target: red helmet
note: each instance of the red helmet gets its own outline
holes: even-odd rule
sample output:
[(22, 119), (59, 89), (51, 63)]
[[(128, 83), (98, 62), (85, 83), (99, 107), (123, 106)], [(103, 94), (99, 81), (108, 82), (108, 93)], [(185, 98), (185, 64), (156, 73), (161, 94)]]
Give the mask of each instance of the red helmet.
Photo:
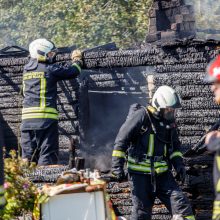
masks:
[(210, 62), (207, 68), (206, 78), (205, 76), (204, 80), (206, 82), (211, 83), (219, 81), (220, 83), (220, 55), (218, 55), (214, 60)]

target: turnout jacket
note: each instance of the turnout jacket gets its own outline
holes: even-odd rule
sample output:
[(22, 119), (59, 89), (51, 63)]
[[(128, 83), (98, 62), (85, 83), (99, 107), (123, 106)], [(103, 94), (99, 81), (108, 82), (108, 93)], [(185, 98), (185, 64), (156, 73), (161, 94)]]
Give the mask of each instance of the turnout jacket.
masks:
[(36, 130), (45, 129), (51, 125), (54, 122), (58, 120), (57, 101), (57, 81), (75, 78), (79, 75), (81, 71), (81, 67), (76, 63), (66, 67), (55, 64), (50, 64), (38, 62), (36, 59), (30, 59), (29, 63), (24, 67), (23, 78), (23, 102), (22, 117), (21, 130)]
[(123, 169), (125, 161), (127, 161), (128, 172), (150, 174), (152, 173), (152, 164), (155, 173), (159, 174), (168, 171), (170, 163), (175, 169), (179, 166), (183, 166), (182, 154), (180, 151), (181, 142), (179, 141), (177, 129), (175, 125), (170, 125), (166, 124), (163, 120), (158, 117), (155, 117), (151, 110), (154, 107), (138, 107), (137, 104), (130, 107), (137, 109), (131, 114), (129, 114), (126, 120), (120, 129), (115, 141), (114, 145), (114, 149), (112, 155), (112, 169), (116, 171), (122, 169)]

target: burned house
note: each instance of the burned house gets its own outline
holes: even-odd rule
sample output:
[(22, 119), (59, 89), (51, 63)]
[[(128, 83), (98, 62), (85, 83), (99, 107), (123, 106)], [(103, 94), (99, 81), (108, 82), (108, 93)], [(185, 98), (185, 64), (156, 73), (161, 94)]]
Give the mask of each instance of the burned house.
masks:
[[(213, 101), (209, 86), (203, 83), (203, 79), (207, 63), (219, 53), (220, 47), (220, 33), (216, 21), (213, 27), (208, 21), (203, 25), (204, 7), (205, 1), (198, 0), (194, 1), (168, 0), (161, 1), (155, 0), (150, 11), (150, 21), (149, 32), (146, 38), (146, 42), (142, 47), (128, 50), (121, 50), (112, 44), (84, 52), (84, 69), (79, 79), (59, 82), (58, 89), (59, 94), (58, 98), (60, 146), (60, 164), (68, 164), (69, 147), (71, 138), (78, 140), (78, 154), (86, 158), (86, 167), (97, 168), (101, 170), (106, 170), (110, 168), (111, 155), (114, 139), (120, 126), (125, 119), (130, 105), (136, 102), (146, 106), (157, 87), (164, 84), (172, 87), (181, 95), (183, 107), (178, 113), (177, 122), (179, 127), (182, 144), (182, 151), (185, 152), (194, 146), (206, 132), (212, 124), (219, 120), (219, 108)], [(0, 50), (0, 94), (1, 100), (0, 107), (1, 115), (0, 122), (4, 135), (5, 146), (9, 149), (19, 149), (19, 128), (21, 116), (22, 98), (20, 94), (23, 66), (28, 62), (28, 51), (18, 47), (10, 47)], [(213, 196), (212, 173), (213, 158), (209, 155), (199, 155), (184, 158), (188, 172), (186, 181), (182, 188), (189, 198), (195, 211), (198, 220), (206, 220), (211, 218)], [(129, 193), (129, 183), (109, 183), (108, 190), (115, 207), (116, 213), (127, 217), (130, 215), (132, 205)], [(170, 219), (167, 209), (157, 199), (153, 212), (153, 219)], [(70, 53), (72, 48), (60, 48), (55, 61), (64, 65), (70, 62)], [(213, 18), (218, 19), (220, 15), (220, 6), (213, 1), (216, 6)]]

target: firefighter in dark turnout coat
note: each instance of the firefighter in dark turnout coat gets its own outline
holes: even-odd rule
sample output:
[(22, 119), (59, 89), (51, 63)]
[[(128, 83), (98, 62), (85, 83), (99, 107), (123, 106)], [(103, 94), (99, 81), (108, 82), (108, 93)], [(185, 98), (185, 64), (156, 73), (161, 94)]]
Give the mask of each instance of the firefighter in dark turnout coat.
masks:
[(37, 39), (30, 44), (29, 49), (31, 58), (28, 64), (24, 67), (23, 80), (23, 107), (22, 112), (21, 135), (22, 158), (27, 160), (36, 162), (39, 165), (45, 165), (56, 164), (58, 161), (58, 122), (57, 99), (57, 83), (59, 80), (63, 80), (75, 78), (80, 74), (82, 62), (81, 57), (81, 53), (78, 49), (72, 53), (73, 64), (67, 67), (60, 66), (53, 63), (56, 53), (55, 45), (51, 42), (45, 39)]
[(130, 181), (132, 193), (133, 208), (131, 220), (151, 220), (152, 207), (156, 196), (164, 203), (173, 216), (173, 219), (183, 219), (194, 220), (192, 209), (187, 199), (175, 181), (173, 176), (169, 168), (172, 164), (177, 173), (177, 178), (184, 182), (185, 174), (185, 170), (182, 157), (180, 150), (180, 143), (175, 122), (175, 109), (181, 107), (180, 100), (178, 96), (173, 89), (167, 86), (162, 86), (155, 92), (152, 102), (152, 106), (144, 107), (137, 104), (131, 106), (127, 119), (120, 129), (115, 141), (112, 157), (112, 175), (119, 181), (123, 179), (125, 174), (123, 169), (125, 161), (127, 160), (127, 165)]
[[(211, 152), (215, 153), (214, 161), (213, 174), (214, 179), (215, 195), (216, 196), (213, 207), (213, 214), (212, 219), (215, 220), (220, 220), (220, 132), (218, 131), (213, 131), (209, 133), (208, 133), (206, 137), (206, 144)], [(208, 66), (207, 70), (207, 74), (204, 80), (205, 82), (212, 83), (211, 89), (214, 95), (215, 102), (220, 105), (220, 54), (217, 58), (212, 61), (211, 62)]]

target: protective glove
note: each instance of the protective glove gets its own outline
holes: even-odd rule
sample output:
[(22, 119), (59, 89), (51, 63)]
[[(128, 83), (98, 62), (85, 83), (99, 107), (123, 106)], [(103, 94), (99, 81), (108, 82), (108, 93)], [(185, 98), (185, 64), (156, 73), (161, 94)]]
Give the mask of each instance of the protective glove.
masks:
[(178, 166), (176, 169), (177, 175), (176, 176), (176, 180), (181, 182), (183, 184), (185, 181), (186, 175), (186, 171), (184, 166)]
[(78, 63), (82, 66), (83, 65), (82, 56), (82, 52), (79, 50), (77, 49), (73, 51), (71, 55), (71, 57), (72, 61)]
[(124, 172), (123, 168), (118, 168), (111, 171), (111, 176), (112, 180), (114, 180), (118, 182), (120, 182), (126, 179), (126, 176)]

